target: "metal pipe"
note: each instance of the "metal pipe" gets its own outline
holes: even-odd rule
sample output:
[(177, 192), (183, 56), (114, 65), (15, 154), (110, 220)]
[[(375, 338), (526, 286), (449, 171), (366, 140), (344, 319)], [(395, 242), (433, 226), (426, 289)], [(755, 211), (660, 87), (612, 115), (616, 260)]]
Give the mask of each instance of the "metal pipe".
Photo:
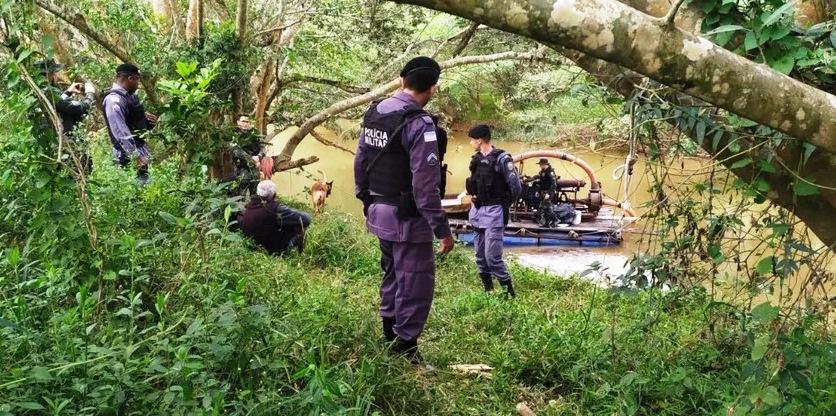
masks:
[(600, 182), (589, 164), (583, 160), (571, 154), (555, 150), (537, 150), (518, 154), (513, 157), (513, 161), (516, 163), (531, 158), (554, 158), (570, 162), (580, 167), (588, 176), (590, 180), (591, 191), (593, 192), (600, 189)]
[(639, 217), (636, 213), (629, 205), (629, 203), (620, 203), (613, 199), (606, 197), (604, 197), (602, 201), (603, 205), (605, 205), (620, 208), (627, 216), (632, 217)]

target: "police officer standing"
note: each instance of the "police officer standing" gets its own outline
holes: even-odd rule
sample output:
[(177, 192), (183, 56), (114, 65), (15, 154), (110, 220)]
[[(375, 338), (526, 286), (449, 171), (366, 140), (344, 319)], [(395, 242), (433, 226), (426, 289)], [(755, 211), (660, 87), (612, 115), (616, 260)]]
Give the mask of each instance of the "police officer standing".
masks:
[(421, 360), (418, 350), (418, 339), (426, 323), (433, 299), (435, 276), (435, 268), (432, 244), (433, 236), (441, 241), (438, 254), (443, 255), (452, 250), (454, 243), (446, 216), (441, 206), (439, 165), (440, 161), (436, 129), (430, 115), (423, 108), (436, 92), (441, 69), (436, 61), (427, 57), (418, 57), (409, 61), (401, 71), (401, 90), (391, 97), (372, 104), (365, 114), (354, 164), (356, 196), (363, 202), (369, 231), (379, 238), (383, 276), (380, 292), (381, 296), (380, 314), (386, 339), (391, 343), (393, 351), (403, 355), (415, 364)]
[[(52, 103), (61, 121), (63, 131), (67, 138), (73, 142), (76, 137), (75, 128), (88, 114), (92, 108), (96, 90), (93, 84), (89, 82), (84, 84), (76, 82), (71, 84), (67, 89), (62, 91), (56, 87), (56, 75), (63, 67), (52, 59), (47, 59), (34, 64), (39, 71), (46, 79), (48, 84), (44, 90), (45, 95)], [(52, 128), (42, 110), (39, 107), (36, 111), (37, 115), (34, 128), (34, 134), (38, 137), (52, 141), (54, 134), (49, 134)], [(89, 157), (85, 154), (81, 156), (86, 170), (89, 174), (92, 167)]]
[(540, 170), (537, 179), (538, 181), (539, 195), (541, 202), (547, 193), (552, 198), (555, 194), (557, 178), (554, 170), (546, 158), (541, 158), (538, 163)]
[(146, 112), (136, 93), (139, 86), (140, 76), (139, 68), (132, 64), (124, 63), (116, 67), (116, 80), (111, 89), (107, 91), (103, 101), (103, 112), (112, 147), (112, 152), (115, 163), (124, 168), (130, 163), (130, 157), (136, 155), (137, 179), (142, 184), (149, 182), (148, 165), (151, 155), (141, 134), (153, 128), (157, 120), (157, 116)]
[(519, 197), (521, 190), (521, 183), (514, 166), (512, 156), (501, 149), (495, 148), (491, 143), (491, 129), (485, 125), (477, 125), (469, 130), (470, 145), (476, 150), (469, 167), (471, 175), (466, 181), (466, 190), (473, 198), (473, 205), (469, 213), (469, 221), (475, 232), (474, 241), (478, 271), (486, 292), (493, 291), (493, 276), (497, 279), (509, 297), (516, 297), (510, 274), (502, 257), (504, 228), (508, 221), (510, 204)]

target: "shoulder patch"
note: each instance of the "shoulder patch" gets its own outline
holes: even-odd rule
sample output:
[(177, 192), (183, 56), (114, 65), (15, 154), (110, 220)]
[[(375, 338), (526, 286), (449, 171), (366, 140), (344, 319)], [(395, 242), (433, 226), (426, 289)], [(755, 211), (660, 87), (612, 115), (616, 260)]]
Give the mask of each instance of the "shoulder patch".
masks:
[(424, 142), (433, 142), (437, 141), (437, 136), (436, 131), (432, 130), (434, 131), (427, 131), (423, 133)]
[(434, 123), (431, 117), (426, 115), (421, 117), (422, 120), (429, 124), (434, 124)]

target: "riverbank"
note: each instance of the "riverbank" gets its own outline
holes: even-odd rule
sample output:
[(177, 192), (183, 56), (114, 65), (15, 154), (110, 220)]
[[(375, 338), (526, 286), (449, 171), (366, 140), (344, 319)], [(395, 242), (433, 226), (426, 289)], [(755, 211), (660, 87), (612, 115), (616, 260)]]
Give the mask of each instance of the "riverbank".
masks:
[[(155, 168), (154, 182), (142, 189), (134, 185), (130, 174), (102, 163), (94, 170), (92, 201), (104, 258), (104, 304), (97, 306), (96, 254), (62, 242), (62, 251), (54, 251), (49, 240), (19, 252), (15, 261), (6, 247), (0, 269), (3, 296), (0, 300), (0, 348), (8, 352), (0, 366), (0, 414), (34, 414), (61, 406), (60, 414), (304, 414), (459, 415), (512, 414), (517, 403), (524, 402), (539, 415), (624, 414), (725, 414), (729, 408), (757, 402), (762, 409), (804, 405), (802, 414), (824, 414), (836, 401), (832, 387), (834, 367), (832, 338), (821, 338), (814, 322), (796, 331), (785, 347), (804, 352), (804, 378), (811, 388), (805, 405), (792, 378), (774, 401), (771, 361), (755, 360), (751, 334), (770, 334), (771, 327), (723, 305), (713, 305), (703, 292), (609, 291), (572, 277), (559, 277), (512, 265), (519, 297), (511, 302), (481, 292), (470, 251), (461, 247), (439, 261), (435, 303), (420, 348), (431, 368), (414, 367), (385, 353), (376, 310), (379, 280), (377, 245), (356, 216), (331, 211), (315, 219), (304, 254), (282, 259), (266, 256), (220, 226), (226, 204), (199, 175), (180, 180), (172, 161)], [(493, 369), (480, 375), (463, 375), (450, 367), (460, 364), (485, 364)], [(765, 375), (750, 373), (752, 364), (762, 366)]]

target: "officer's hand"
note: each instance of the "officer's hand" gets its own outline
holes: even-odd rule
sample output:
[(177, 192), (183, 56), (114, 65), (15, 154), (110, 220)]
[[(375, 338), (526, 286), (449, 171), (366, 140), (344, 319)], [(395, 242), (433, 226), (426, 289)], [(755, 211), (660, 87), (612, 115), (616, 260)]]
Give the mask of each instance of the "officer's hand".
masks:
[(450, 235), (441, 240), (438, 252), (439, 255), (444, 255), (448, 253), (453, 250), (454, 246), (454, 241), (452, 235)]
[(95, 94), (96, 90), (94, 84), (93, 84), (89, 81), (84, 84), (84, 90), (86, 94)]
[(146, 118), (153, 123), (156, 123), (158, 119), (159, 118), (155, 115), (151, 113), (146, 113)]

